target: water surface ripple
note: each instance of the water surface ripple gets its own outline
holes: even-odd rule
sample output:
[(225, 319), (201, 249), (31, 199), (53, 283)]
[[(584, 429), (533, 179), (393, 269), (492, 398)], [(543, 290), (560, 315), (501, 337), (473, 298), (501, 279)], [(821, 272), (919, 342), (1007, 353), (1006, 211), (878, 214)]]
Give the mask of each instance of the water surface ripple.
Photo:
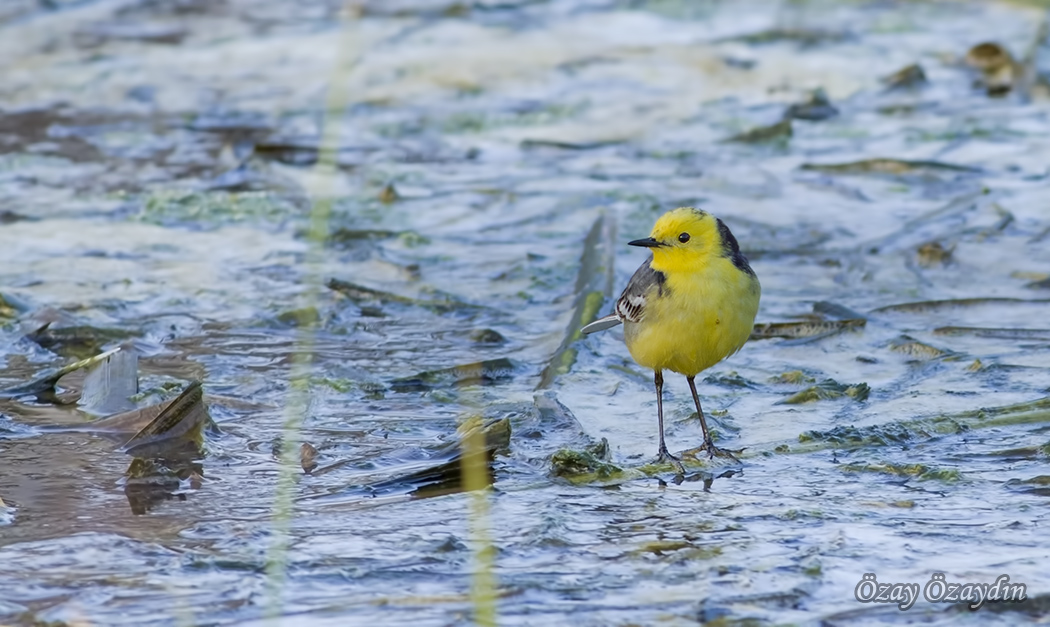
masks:
[[(220, 432), (208, 437), (201, 481), (182, 480), (138, 516), (126, 497), (128, 459), (110, 439), (70, 428), (90, 419), (75, 407), (24, 397), (0, 400), (0, 622), (120, 625), (261, 624), (275, 600), (287, 624), (470, 624), (475, 542), (467, 493), (414, 498), (409, 485), (370, 491), (362, 486), (448, 460), (458, 424), (471, 413), (511, 421), (511, 445), (496, 455), (489, 513), (499, 624), (1020, 624), (1045, 618), (1047, 600), (1050, 353), (1050, 139), (1047, 16), (1036, 2), (795, 2), (358, 0), (340, 18), (340, 1), (8, 2), (0, 16), (0, 388), (22, 384), (43, 371), (130, 341), (140, 352), (141, 387), (154, 402), (165, 390), (201, 378)], [(685, 483), (644, 471), (656, 452), (652, 376), (631, 362), (618, 331), (566, 340), (598, 293), (603, 314), (645, 253), (628, 248), (663, 211), (683, 204), (708, 208), (730, 224), (764, 285), (759, 323), (804, 322), (842, 305), (865, 321), (832, 332), (753, 340), (738, 354), (702, 375), (701, 393), (720, 445), (744, 450), (742, 474), (699, 461)], [(301, 320), (317, 320), (309, 409), (299, 437), (315, 446), (328, 472), (296, 475), (285, 576), (276, 590), (267, 583), (285, 406)], [(853, 598), (861, 576), (922, 585), (937, 571), (958, 582), (993, 583), (1001, 573), (1027, 585), (1028, 604), (995, 604), (973, 612), (921, 599), (908, 611)], [(550, 474), (550, 456), (561, 448), (580, 449), (605, 437), (623, 474), (578, 485)], [(984, 41), (999, 42), (1018, 60), (1011, 92), (992, 97), (964, 61), (968, 49)], [(667, 377), (668, 444), (679, 452), (702, 441), (684, 380)], [(308, 266), (309, 208), (318, 199), (331, 200), (330, 236), (317, 267)], [(336, 177), (328, 182), (314, 166), (323, 125), (337, 128)], [(325, 113), (326, 91), (337, 67), (349, 72), (349, 106)], [(880, 79), (918, 63), (927, 81), (895, 88)], [(307, 278), (343, 281), (309, 304)], [(26, 337), (50, 321), (46, 343)], [(833, 106), (806, 104), (820, 88)]]

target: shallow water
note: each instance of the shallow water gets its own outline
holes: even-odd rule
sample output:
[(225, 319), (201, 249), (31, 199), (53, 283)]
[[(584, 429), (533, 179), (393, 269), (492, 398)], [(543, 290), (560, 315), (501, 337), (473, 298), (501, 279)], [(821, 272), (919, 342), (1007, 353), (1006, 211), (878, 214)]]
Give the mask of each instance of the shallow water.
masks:
[[(139, 351), (144, 392), (202, 378), (221, 435), (209, 435), (200, 486), (183, 481), (144, 515), (133, 514), (124, 487), (128, 459), (108, 438), (51, 427), (92, 420), (75, 409), (21, 397), (0, 402), (0, 620), (99, 624), (262, 624), (275, 609), (291, 624), (462, 624), (475, 617), (470, 592), (481, 525), (493, 541), (498, 623), (939, 624), (1020, 624), (1045, 616), (1050, 416), (1042, 400), (1050, 394), (1050, 291), (1038, 286), (1050, 269), (1050, 139), (1044, 10), (1021, 3), (629, 2), (356, 2), (341, 20), (335, 1), (298, 6), (257, 0), (155, 2), (99, 1), (14, 4), (0, 11), (0, 103), (0, 388), (129, 339)], [(865, 315), (865, 326), (817, 338), (752, 340), (740, 353), (700, 376), (703, 404), (721, 446), (743, 450), (743, 474), (720, 462), (690, 461), (690, 480), (675, 485), (670, 467), (653, 469), (656, 424), (651, 375), (630, 362), (619, 330), (569, 341), (592, 292), (604, 294), (601, 314), (644, 256), (624, 243), (645, 234), (662, 211), (688, 203), (708, 208), (731, 226), (764, 285), (759, 322), (799, 321), (825, 300)], [(511, 420), (511, 446), (496, 455), (487, 517), (472, 520), (470, 493), (412, 498), (408, 484), (372, 493), (360, 486), (416, 472), (454, 440), (458, 423), (474, 413)], [(972, 613), (921, 599), (907, 612), (853, 598), (860, 577), (925, 584), (936, 571), (951, 581), (991, 583), (1004, 572), (1041, 603), (992, 605)], [(972, 44), (998, 40), (1018, 59), (1035, 58), (1031, 82), (991, 99), (961, 62)], [(581, 449), (605, 437), (622, 475), (574, 482), (551, 476), (550, 456), (561, 448)], [(822, 121), (793, 120), (792, 136), (758, 144), (723, 140), (774, 122), (820, 87), (840, 113)], [(668, 445), (679, 452), (702, 442), (685, 381), (667, 376)], [(279, 444), (314, 444), (328, 473), (294, 474), (291, 515), (281, 515)], [(313, 348), (309, 403), (299, 436), (285, 430), (295, 356)], [(871, 386), (869, 397), (777, 404), (824, 379)], [(93, 327), (98, 340), (42, 346), (24, 337), (48, 320), (54, 328)], [(332, 200), (328, 245), (316, 256), (307, 237), (312, 200)], [(918, 62), (930, 82), (917, 89), (888, 90), (879, 78)], [(311, 281), (334, 279), (381, 291), (350, 297), (325, 287), (311, 300)], [(334, 177), (314, 165), (322, 132), (337, 139)], [(332, 106), (326, 88), (341, 69), (348, 106)], [(303, 315), (319, 322), (310, 345), (296, 328)], [(489, 360), (483, 379), (451, 368)], [(285, 541), (286, 569), (269, 568)], [(800, 384), (774, 379), (801, 370)]]

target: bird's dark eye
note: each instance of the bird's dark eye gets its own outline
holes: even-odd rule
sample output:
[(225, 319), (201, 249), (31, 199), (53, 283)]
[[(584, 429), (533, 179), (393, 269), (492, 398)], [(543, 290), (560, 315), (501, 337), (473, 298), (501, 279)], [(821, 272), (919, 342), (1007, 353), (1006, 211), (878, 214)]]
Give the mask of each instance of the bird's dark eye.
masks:
[(678, 237), (679, 242), (683, 243), (687, 243), (690, 239), (690, 235), (687, 233), (681, 233)]

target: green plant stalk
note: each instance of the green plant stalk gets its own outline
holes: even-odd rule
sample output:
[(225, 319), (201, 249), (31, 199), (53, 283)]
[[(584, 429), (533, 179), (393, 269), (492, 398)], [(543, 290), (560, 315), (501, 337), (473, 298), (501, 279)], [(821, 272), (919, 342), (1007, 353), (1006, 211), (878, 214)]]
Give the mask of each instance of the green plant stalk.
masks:
[(489, 485), (490, 481), (484, 431), (481, 427), (481, 419), (475, 414), (462, 422), (460, 429), (463, 452), (462, 463), (463, 485), (470, 501), (469, 524), (474, 553), (474, 564), (470, 594), (471, 603), (474, 607), (474, 624), (487, 626), (496, 626), (494, 560), (495, 550), (491, 542), (489, 530)]
[[(290, 382), (282, 427), (283, 446), (280, 457), (280, 467), (272, 509), (272, 540), (266, 559), (267, 587), (267, 618), (276, 621), (282, 612), (282, 589), (286, 573), (290, 526), (294, 511), (293, 494), (299, 472), (299, 451), (301, 427), (310, 402), (309, 386), (319, 320), (306, 318), (299, 328), (291, 363)], [(353, 57), (353, 43), (349, 29), (344, 28), (325, 104), (326, 117), (323, 125), (315, 168), (320, 184), (315, 196), (306, 237), (308, 249), (305, 256), (304, 287), (301, 297), (303, 308), (316, 307), (323, 287), (321, 264), (328, 235), (332, 203), (331, 197), (337, 172), (336, 161), (342, 116), (350, 100), (350, 78), (357, 61)], [(349, 19), (344, 15), (343, 26)]]

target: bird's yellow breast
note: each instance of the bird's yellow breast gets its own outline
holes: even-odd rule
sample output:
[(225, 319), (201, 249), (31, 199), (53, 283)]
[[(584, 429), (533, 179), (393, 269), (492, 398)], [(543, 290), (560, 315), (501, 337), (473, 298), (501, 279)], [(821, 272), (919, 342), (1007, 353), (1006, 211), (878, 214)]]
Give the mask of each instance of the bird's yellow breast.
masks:
[(760, 299), (760, 286), (756, 276), (740, 271), (728, 258), (707, 258), (702, 265), (683, 268), (671, 260), (661, 266), (658, 259), (653, 260), (653, 268), (666, 275), (662, 297), (655, 286), (647, 297), (644, 317), (639, 323), (625, 322), (625, 341), (632, 356), (639, 365), (656, 370), (669, 370), (692, 377), (739, 350), (751, 334)]

